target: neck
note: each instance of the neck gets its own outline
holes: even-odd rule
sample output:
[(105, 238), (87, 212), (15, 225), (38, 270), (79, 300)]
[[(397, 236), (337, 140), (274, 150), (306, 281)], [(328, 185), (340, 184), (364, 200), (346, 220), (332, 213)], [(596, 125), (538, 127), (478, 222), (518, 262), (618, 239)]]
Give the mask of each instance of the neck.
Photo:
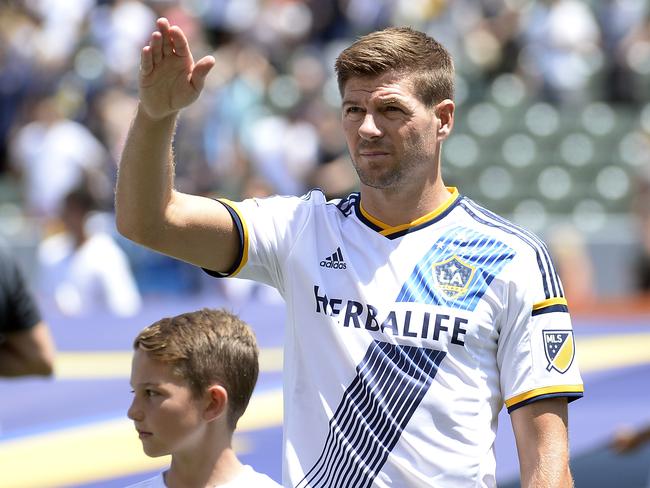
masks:
[(423, 185), (419, 188), (377, 189), (361, 185), (361, 203), (364, 209), (373, 217), (390, 226), (396, 226), (412, 222), (433, 211), (449, 199), (450, 194), (441, 179), (437, 179), (435, 182)]
[(243, 466), (236, 456), (229, 441), (215, 449), (217, 443), (212, 438), (207, 442), (190, 450), (172, 454), (172, 461), (169, 469), (165, 474), (165, 485), (170, 488), (210, 488), (219, 486), (231, 481), (239, 475)]

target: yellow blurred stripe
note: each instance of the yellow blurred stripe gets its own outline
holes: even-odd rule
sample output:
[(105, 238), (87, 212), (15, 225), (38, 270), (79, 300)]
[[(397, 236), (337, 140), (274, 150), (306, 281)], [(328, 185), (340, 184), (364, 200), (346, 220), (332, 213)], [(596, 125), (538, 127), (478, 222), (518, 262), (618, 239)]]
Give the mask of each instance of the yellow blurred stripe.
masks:
[[(96, 379), (129, 378), (130, 374), (132, 352), (128, 351), (102, 351), (66, 352), (62, 351), (57, 354), (55, 368), (56, 379)], [(281, 371), (283, 354), (281, 348), (268, 348), (260, 350), (260, 372), (274, 372)]]
[[(140, 442), (130, 421), (125, 418), (91, 424), (8, 441), (0, 443), (0, 476), (2, 486), (16, 488), (53, 488), (127, 476), (143, 472), (161, 469), (169, 464), (169, 457), (150, 458), (143, 454)], [(254, 395), (246, 413), (239, 422), (238, 433), (282, 425), (282, 394), (279, 389)], [(239, 438), (235, 448), (240, 452), (250, 447), (250, 440)]]
[(592, 337), (576, 338), (576, 354), (580, 370), (584, 373), (616, 368), (650, 363), (650, 333), (638, 333), (634, 334), (611, 335)]
[[(639, 333), (635, 334), (620, 334), (592, 337), (576, 337), (578, 361), (582, 372), (587, 372), (646, 363), (650, 363), (650, 333)], [(61, 352), (57, 355), (56, 366), (56, 378), (61, 379), (90, 379), (129, 378), (130, 371), (131, 352), (109, 352), (97, 351), (95, 352)], [(269, 348), (260, 350), (260, 372), (278, 372), (282, 370), (282, 361), (283, 355), (282, 348)]]

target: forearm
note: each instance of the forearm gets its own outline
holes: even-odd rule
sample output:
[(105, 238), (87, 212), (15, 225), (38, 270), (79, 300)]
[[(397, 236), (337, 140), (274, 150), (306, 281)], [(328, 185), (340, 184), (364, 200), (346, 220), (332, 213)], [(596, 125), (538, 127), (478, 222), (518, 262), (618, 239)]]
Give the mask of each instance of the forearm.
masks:
[(569, 467), (568, 423), (567, 403), (565, 398), (557, 398), (537, 401), (513, 411), (511, 417), (519, 457), (521, 484), (522, 488), (573, 488), (573, 482)]
[(14, 377), (26, 375), (42, 375), (46, 376), (52, 374), (52, 369), (43, 362), (37, 361), (32, 361), (25, 358), (17, 351), (4, 344), (0, 346), (0, 376), (7, 377)]
[(156, 235), (164, 224), (165, 214), (172, 197), (174, 176), (174, 167), (172, 151), (172, 143), (177, 115), (173, 114), (159, 120), (151, 119), (143, 109), (139, 107), (129, 132), (122, 155), (119, 168), (116, 191), (116, 222), (119, 231), (127, 237), (141, 243), (145, 243)]

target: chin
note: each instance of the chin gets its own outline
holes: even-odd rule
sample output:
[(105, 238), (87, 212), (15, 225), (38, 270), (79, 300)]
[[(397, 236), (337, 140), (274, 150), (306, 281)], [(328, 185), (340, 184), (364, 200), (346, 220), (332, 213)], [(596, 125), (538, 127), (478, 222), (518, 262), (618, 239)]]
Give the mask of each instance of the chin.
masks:
[(149, 457), (153, 457), (153, 458), (165, 456), (170, 454), (169, 450), (159, 446), (148, 446), (143, 443), (143, 450), (145, 454)]

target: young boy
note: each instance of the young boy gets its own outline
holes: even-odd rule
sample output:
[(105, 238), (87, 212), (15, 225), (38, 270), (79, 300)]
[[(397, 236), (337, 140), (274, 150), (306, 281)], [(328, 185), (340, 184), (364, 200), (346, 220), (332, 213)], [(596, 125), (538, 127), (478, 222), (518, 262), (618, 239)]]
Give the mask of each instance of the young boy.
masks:
[(246, 324), (237, 317), (222, 310), (205, 309), (160, 320), (141, 331), (135, 340), (131, 379), (134, 396), (127, 415), (133, 420), (146, 454), (153, 457), (171, 454), (171, 464), (168, 470), (151, 479), (135, 484), (131, 488), (193, 488), (216, 487), (228, 488), (253, 487), (281, 487), (271, 479), (240, 463), (232, 447), (232, 436), (238, 420), (246, 409), (258, 376), (258, 351), (254, 334)]

